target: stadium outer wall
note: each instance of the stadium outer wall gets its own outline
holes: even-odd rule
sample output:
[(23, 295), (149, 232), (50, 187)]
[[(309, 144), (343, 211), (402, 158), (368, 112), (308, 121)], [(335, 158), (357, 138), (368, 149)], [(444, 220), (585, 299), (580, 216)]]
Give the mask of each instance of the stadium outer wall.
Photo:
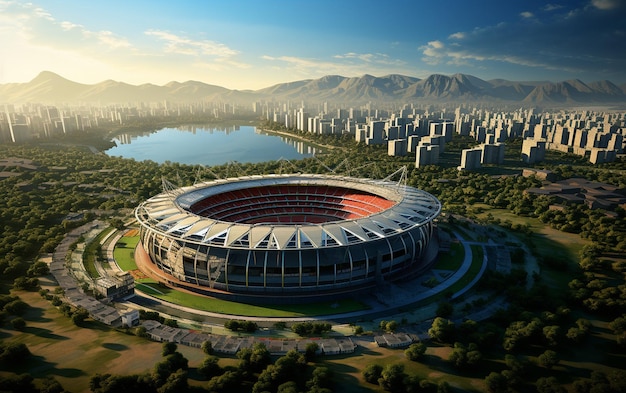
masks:
[(164, 284), (201, 294), (241, 302), (263, 304), (300, 303), (329, 300), (360, 295), (385, 282), (412, 279), (428, 268), (436, 255), (436, 229), (434, 221), (441, 211), (441, 203), (429, 193), (393, 182), (337, 176), (291, 174), (256, 176), (217, 180), (164, 192), (149, 199), (137, 207), (135, 215), (140, 225), (140, 243), (136, 251), (137, 265), (142, 272)]

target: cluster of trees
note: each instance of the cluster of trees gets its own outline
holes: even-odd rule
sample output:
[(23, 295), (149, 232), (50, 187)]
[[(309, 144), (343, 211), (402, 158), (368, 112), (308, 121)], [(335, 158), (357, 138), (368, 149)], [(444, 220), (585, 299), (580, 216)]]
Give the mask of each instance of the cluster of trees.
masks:
[[(29, 374), (11, 374), (3, 375), (0, 379), (0, 391), (5, 392), (44, 393), (60, 393), (64, 392), (63, 387), (52, 377), (46, 378), (36, 384), (34, 378)], [(26, 328), (26, 320), (22, 317), (26, 312), (30, 306), (17, 296), (13, 295), (0, 295), (0, 325), (4, 324), (10, 317), (10, 323), (13, 329), (22, 331)], [(6, 342), (0, 340), (0, 370), (11, 370), (18, 366), (23, 366), (32, 358), (32, 354), (27, 345), (21, 342)]]
[(7, 377), (0, 378), (0, 391), (5, 392), (36, 393), (64, 393), (66, 392), (60, 383), (53, 377), (47, 377), (41, 381), (36, 385), (33, 377), (29, 374), (24, 373), (24, 374), (5, 376)]
[[(533, 382), (536, 390), (542, 392), (560, 392), (566, 389), (550, 374), (550, 370), (559, 364), (562, 357), (572, 356), (571, 349), (589, 340), (592, 324), (582, 317), (574, 320), (572, 311), (566, 307), (558, 307), (555, 311), (532, 312), (514, 307), (498, 314), (493, 322), (481, 324), (468, 320), (458, 325), (451, 321), (440, 317), (435, 318), (428, 332), (432, 340), (440, 344), (450, 345), (451, 349), (447, 360), (452, 367), (460, 372), (476, 372), (482, 369), (486, 352), (490, 361), (498, 360), (498, 356), (502, 356), (507, 369), (500, 371), (490, 371), (483, 381), (490, 392), (506, 392), (524, 390), (532, 381), (527, 380), (530, 375), (540, 376)], [(573, 377), (577, 392), (617, 392), (626, 387), (626, 371), (615, 371), (600, 373), (593, 378)], [(408, 359), (416, 361), (428, 361), (424, 355), (426, 348), (424, 344), (418, 342), (404, 351)], [(618, 317), (609, 324), (609, 328), (613, 330), (618, 338), (618, 343), (624, 343), (623, 337), (626, 330), (626, 317)]]
[(305, 322), (300, 322), (294, 323), (291, 327), (291, 331), (301, 336), (305, 336), (318, 335), (328, 332), (332, 331), (332, 325), (327, 322), (313, 322), (307, 321)]
[(224, 323), (224, 327), (232, 331), (239, 332), (254, 333), (258, 328), (258, 324), (252, 321), (247, 320), (243, 321), (235, 320), (229, 320)]
[(177, 344), (167, 342), (163, 344), (162, 357), (161, 361), (155, 364), (150, 372), (145, 374), (128, 375), (122, 376), (107, 374), (97, 374), (91, 377), (89, 384), (90, 390), (95, 393), (151, 392), (160, 393), (176, 393), (189, 391), (188, 374), (188, 361), (181, 353), (177, 351)]
[[(208, 341), (201, 346), (206, 356), (197, 371), (204, 379), (208, 380), (206, 387), (208, 391), (217, 393), (244, 392), (260, 393), (265, 392), (277, 392), (286, 393), (290, 392), (325, 393), (331, 392), (334, 384), (332, 372), (327, 368), (308, 363), (314, 360), (307, 349), (308, 356), (293, 350), (273, 361), (269, 351), (263, 343), (255, 343), (252, 348), (244, 348), (238, 351), (236, 356), (239, 360), (237, 366), (223, 368), (219, 366), (217, 357), (212, 354), (212, 345)], [(315, 352), (314, 347), (310, 350)]]
[(155, 311), (148, 311), (143, 309), (139, 309), (139, 315), (141, 320), (153, 320), (170, 327), (178, 327), (178, 323), (176, 319), (165, 318), (159, 313)]
[(435, 391), (439, 393), (446, 393), (452, 391), (448, 383), (444, 381), (439, 383), (435, 383), (427, 379), (420, 378), (416, 375), (407, 374), (402, 363), (390, 363), (383, 365), (376, 363), (371, 363), (366, 366), (362, 372), (363, 377), (366, 382), (377, 385), (382, 389), (389, 392), (404, 392)]
[(26, 326), (26, 322), (22, 317), (29, 307), (30, 306), (17, 296), (11, 295), (0, 295), (0, 324), (2, 324), (6, 321), (9, 320), (13, 328), (17, 330), (23, 330)]

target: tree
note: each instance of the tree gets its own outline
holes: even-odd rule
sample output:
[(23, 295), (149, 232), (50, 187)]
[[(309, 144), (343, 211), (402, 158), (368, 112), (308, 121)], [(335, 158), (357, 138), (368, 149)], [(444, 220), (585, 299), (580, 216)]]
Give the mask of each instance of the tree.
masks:
[(386, 331), (389, 332), (395, 332), (397, 329), (398, 325), (397, 321), (393, 320), (387, 322), (385, 328)]
[(251, 363), (255, 369), (260, 370), (264, 368), (271, 363), (271, 355), (265, 344), (261, 343), (255, 343), (252, 348), (252, 352), (250, 358)]
[(123, 221), (121, 219), (117, 218), (113, 218), (109, 220), (109, 224), (113, 227), (119, 230), (125, 229), (124, 228), (125, 226)]
[(454, 344), (454, 348), (450, 355), (448, 360), (457, 368), (462, 369), (468, 367), (473, 367), (477, 365), (480, 361), (482, 359), (482, 355), (475, 344), (471, 343), (467, 348), (461, 343), (458, 342)]
[(567, 338), (577, 343), (581, 343), (589, 334), (589, 332), (591, 325), (589, 321), (580, 317), (576, 322), (577, 327), (570, 327), (567, 332), (566, 335)]
[(145, 326), (138, 326), (135, 330), (134, 334), (139, 337), (146, 338), (150, 337), (149, 336), (148, 332), (147, 334), (147, 328), (146, 330)]
[(200, 366), (197, 368), (197, 372), (203, 376), (208, 379), (220, 375), (222, 372), (222, 370), (218, 363), (219, 362), (219, 358), (215, 356), (211, 355), (207, 355), (204, 359)]
[(404, 380), (406, 376), (404, 372), (404, 366), (401, 364), (389, 364), (384, 367), (378, 380), (380, 387), (387, 391), (392, 392), (404, 392)]
[(557, 325), (551, 325), (549, 326), (544, 326), (543, 329), (543, 334), (546, 341), (548, 345), (553, 347), (557, 345), (558, 343), (559, 338), (560, 334), (560, 327)]
[(277, 391), (277, 393), (299, 393), (299, 391), (297, 383), (293, 381), (288, 381), (278, 386)]
[(23, 315), (26, 311), (28, 309), (29, 305), (23, 301), (19, 299), (10, 302), (4, 305), (4, 310), (10, 314), (13, 315)]
[(25, 290), (31, 291), (39, 288), (39, 282), (38, 278), (34, 277), (26, 277), (22, 276), (14, 279), (13, 286), (14, 289)]
[(404, 351), (406, 358), (412, 361), (417, 361), (423, 357), (427, 349), (427, 346), (422, 342), (417, 342), (419, 343), (413, 343)]
[(22, 331), (25, 329), (26, 325), (26, 323), (24, 319), (20, 317), (18, 317), (13, 319), (12, 318), (11, 323), (12, 327), (16, 330)]
[(65, 391), (61, 384), (53, 377), (52, 378), (51, 376), (44, 379), (41, 384), (40, 393), (64, 393)]
[(383, 368), (381, 365), (377, 364), (368, 364), (364, 369), (362, 373), (364, 378), (368, 383), (377, 384), (382, 372)]
[(31, 265), (27, 271), (27, 275), (31, 277), (39, 276), (43, 276), (47, 275), (50, 272), (48, 264), (44, 262), (38, 261)]
[(560, 385), (555, 377), (542, 377), (537, 380), (536, 385), (537, 391), (540, 393), (564, 393), (568, 391)]
[(546, 351), (538, 356), (538, 358), (539, 364), (548, 369), (550, 369), (556, 365), (557, 363), (558, 365), (559, 360), (555, 351), (550, 350), (546, 350)]
[(72, 314), (71, 318), (73, 323), (77, 326), (81, 326), (81, 327), (85, 325), (85, 321), (89, 316), (89, 314), (87, 310), (83, 308), (79, 308)]
[(174, 354), (177, 350), (177, 344), (172, 342), (164, 342), (162, 346), (162, 356), (165, 357), (169, 355)]
[(182, 369), (178, 369), (178, 370), (169, 375), (166, 380), (164, 384), (157, 389), (157, 393), (185, 393), (189, 391), (189, 388), (187, 375), (187, 371)]
[(504, 393), (509, 391), (507, 379), (501, 374), (496, 372), (491, 372), (484, 380), (488, 391), (492, 393)]
[(333, 384), (333, 371), (326, 367), (317, 367), (313, 370), (311, 380), (307, 381), (306, 386), (309, 392), (314, 388), (319, 390), (324, 388), (328, 389), (332, 388)]
[(305, 356), (308, 362), (309, 361), (313, 361), (315, 358), (319, 350), (319, 346), (316, 342), (311, 342), (306, 345), (305, 350)]
[(207, 355), (212, 355), (213, 353), (212, 341), (207, 340), (203, 342), (201, 348), (203, 352)]
[(528, 365), (528, 361), (518, 359), (517, 357), (511, 354), (505, 354), (505, 363), (509, 369), (517, 375), (522, 375), (526, 372)]
[(240, 391), (241, 381), (241, 375), (239, 372), (230, 370), (219, 376), (213, 377), (207, 384), (207, 390), (211, 392), (223, 393), (227, 393)]
[(18, 364), (24, 361), (30, 357), (31, 353), (26, 344), (22, 343), (4, 343), (0, 342), (0, 364), (11, 365)]
[(236, 355), (240, 359), (239, 368), (240, 370), (252, 372), (258, 372), (264, 369), (267, 365), (271, 363), (271, 359), (270, 354), (264, 343), (256, 342), (252, 348), (243, 348), (238, 351)]
[(441, 317), (436, 317), (433, 321), (431, 327), (428, 331), (429, 336), (435, 340), (441, 342), (449, 342), (452, 338), (454, 334), (454, 324), (452, 321), (445, 319)]
[(16, 375), (3, 376), (3, 378), (0, 378), (0, 391), (5, 392), (35, 393), (39, 392), (38, 391), (35, 386), (33, 381), (33, 377), (29, 374), (22, 374)]

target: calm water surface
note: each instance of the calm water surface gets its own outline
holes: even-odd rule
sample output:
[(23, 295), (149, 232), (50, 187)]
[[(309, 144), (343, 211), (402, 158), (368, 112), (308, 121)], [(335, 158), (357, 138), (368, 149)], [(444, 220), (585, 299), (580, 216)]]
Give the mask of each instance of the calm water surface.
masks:
[(255, 127), (249, 126), (214, 128), (210, 127), (188, 126), (175, 128), (164, 128), (155, 132), (143, 134), (124, 134), (115, 138), (116, 146), (106, 151), (107, 155), (134, 159), (139, 161), (150, 160), (160, 163), (167, 161), (186, 164), (219, 165), (234, 161), (244, 163), (252, 163), (283, 159), (297, 159), (309, 157), (320, 150), (306, 144), (301, 141), (273, 134), (264, 134)]

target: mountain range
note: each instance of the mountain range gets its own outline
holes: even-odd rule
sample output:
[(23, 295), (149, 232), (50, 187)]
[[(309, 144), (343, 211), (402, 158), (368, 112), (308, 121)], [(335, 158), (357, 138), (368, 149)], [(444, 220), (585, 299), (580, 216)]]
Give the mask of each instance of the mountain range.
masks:
[(15, 104), (31, 103), (54, 104), (113, 104), (166, 101), (175, 102), (190, 102), (213, 101), (247, 103), (266, 100), (319, 102), (326, 101), (353, 104), (368, 102), (396, 101), (411, 102), (443, 102), (448, 101), (513, 102), (528, 105), (561, 105), (626, 103), (626, 84), (618, 86), (608, 80), (586, 83), (576, 79), (559, 82), (539, 81), (518, 82), (499, 79), (485, 80), (466, 74), (455, 74), (450, 76), (434, 74), (423, 79), (395, 74), (379, 77), (368, 75), (357, 77), (348, 77), (329, 75), (321, 78), (282, 83), (258, 90), (233, 90), (196, 81), (172, 82), (162, 86), (151, 84), (134, 85), (110, 80), (95, 84), (83, 84), (72, 81), (45, 70), (29, 82), (0, 84), (0, 103)]

